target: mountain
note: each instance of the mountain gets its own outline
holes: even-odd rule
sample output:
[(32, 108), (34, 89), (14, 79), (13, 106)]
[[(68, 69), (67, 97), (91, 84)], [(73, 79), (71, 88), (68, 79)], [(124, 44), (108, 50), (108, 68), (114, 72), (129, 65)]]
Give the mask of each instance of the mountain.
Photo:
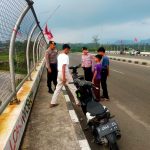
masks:
[(116, 45), (122, 45), (120, 44), (125, 45), (135, 44), (135, 42), (131, 40), (119, 40), (114, 43)]
[(140, 43), (143, 44), (150, 44), (150, 39), (145, 39), (147, 40), (141, 40)]
[(122, 45), (120, 44), (125, 45), (139, 44), (150, 44), (150, 39), (144, 39), (146, 40), (141, 40), (137, 42), (136, 42), (132, 40), (119, 40), (113, 43), (116, 45)]

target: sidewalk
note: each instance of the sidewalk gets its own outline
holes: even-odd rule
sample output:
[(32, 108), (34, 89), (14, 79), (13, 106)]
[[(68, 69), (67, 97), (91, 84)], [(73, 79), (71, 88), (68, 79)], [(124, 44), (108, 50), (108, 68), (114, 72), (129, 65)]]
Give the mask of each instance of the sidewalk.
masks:
[(46, 70), (44, 70), (39, 88), (34, 102), (32, 111), (30, 116), (25, 134), (20, 149), (23, 150), (79, 150), (81, 149), (79, 145), (71, 119), (68, 112), (64, 96), (61, 94), (59, 98), (59, 106), (55, 108), (49, 108), (49, 104), (51, 99), (51, 95), (47, 92), (46, 79)]

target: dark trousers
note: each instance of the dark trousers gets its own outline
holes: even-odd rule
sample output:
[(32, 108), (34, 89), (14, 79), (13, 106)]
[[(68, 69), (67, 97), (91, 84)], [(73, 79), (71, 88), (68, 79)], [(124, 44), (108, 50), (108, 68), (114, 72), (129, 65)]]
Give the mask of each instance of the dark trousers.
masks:
[(100, 81), (101, 83), (100, 79), (95, 79), (94, 81), (94, 85), (99, 89), (94, 88), (94, 93), (96, 97), (96, 101), (99, 102), (100, 100)]
[(54, 85), (56, 88), (57, 82), (57, 77), (58, 73), (57, 68), (57, 64), (50, 64), (51, 69), (51, 73), (48, 72), (48, 68), (47, 71), (47, 85), (50, 91), (52, 88), (52, 80)]
[(101, 84), (103, 91), (103, 96), (108, 99), (109, 99), (107, 87), (107, 82), (108, 70), (107, 69), (103, 69), (101, 75)]
[(88, 81), (92, 81), (93, 75), (92, 71), (92, 67), (87, 67), (89, 68), (84, 67), (83, 70), (84, 68), (84, 72), (85, 80)]
[(87, 106), (83, 105), (81, 105), (82, 110), (85, 116), (86, 116), (87, 110)]

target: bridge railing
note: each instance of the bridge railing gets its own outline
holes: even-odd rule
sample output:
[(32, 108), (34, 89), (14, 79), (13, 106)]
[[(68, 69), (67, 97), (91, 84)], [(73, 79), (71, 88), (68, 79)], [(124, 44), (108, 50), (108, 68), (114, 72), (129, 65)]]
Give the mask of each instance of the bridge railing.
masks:
[(0, 112), (1, 114), (10, 102), (18, 101), (17, 97), (17, 93), (23, 84), (27, 80), (32, 80), (31, 75), (32, 71), (36, 70), (36, 67), (40, 61), (44, 56), (44, 51), (47, 47), (47, 43), (44, 36), (38, 20), (35, 11), (33, 7), (33, 1), (29, 0), (1, 0), (0, 3)]

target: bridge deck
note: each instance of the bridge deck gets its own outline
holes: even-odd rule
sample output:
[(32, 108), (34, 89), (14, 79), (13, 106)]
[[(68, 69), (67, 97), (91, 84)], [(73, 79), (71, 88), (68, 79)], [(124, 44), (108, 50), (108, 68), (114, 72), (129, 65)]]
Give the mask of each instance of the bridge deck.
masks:
[(79, 150), (80, 148), (75, 132), (73, 125), (68, 112), (65, 100), (63, 95), (61, 94), (59, 98), (59, 106), (55, 108), (49, 108), (49, 104), (51, 99), (51, 95), (47, 92), (46, 81), (46, 70), (44, 70), (37, 94), (37, 95), (35, 99), (33, 107), (29, 120), (25, 134), (23, 139), (22, 144), (20, 149), (25, 150), (23, 149), (35, 150), (33, 149), (40, 150), (69, 150)]

